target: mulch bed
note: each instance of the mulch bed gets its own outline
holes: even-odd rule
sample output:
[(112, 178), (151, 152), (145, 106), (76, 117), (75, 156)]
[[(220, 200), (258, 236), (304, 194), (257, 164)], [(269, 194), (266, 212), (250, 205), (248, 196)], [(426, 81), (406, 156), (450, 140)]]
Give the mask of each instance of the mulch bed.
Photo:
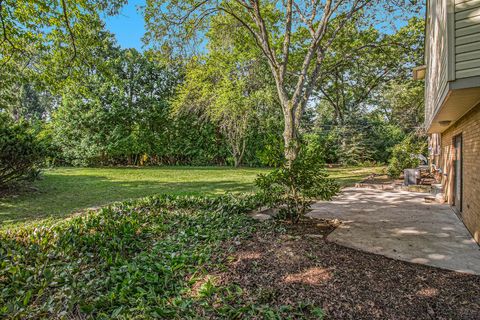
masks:
[[(323, 236), (334, 230), (323, 222), (303, 220), (300, 226), (286, 226), (286, 233), (280, 234), (259, 232), (252, 238), (238, 246), (228, 270), (216, 275), (221, 284), (235, 283), (242, 287), (246, 299), (276, 305), (296, 305), (301, 302), (312, 303), (323, 308), (327, 319), (480, 319), (480, 276), (474, 276), (396, 260), (344, 247), (324, 240)], [(319, 237), (311, 236), (315, 232)]]

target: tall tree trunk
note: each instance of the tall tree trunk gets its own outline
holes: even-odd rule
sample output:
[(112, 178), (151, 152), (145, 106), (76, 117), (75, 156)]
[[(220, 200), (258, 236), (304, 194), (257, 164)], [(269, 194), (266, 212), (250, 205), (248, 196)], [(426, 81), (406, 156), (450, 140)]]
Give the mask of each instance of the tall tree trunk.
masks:
[(235, 155), (234, 158), (234, 167), (237, 168), (240, 166), (241, 160), (240, 160), (238, 155)]
[(300, 145), (299, 142), (298, 126), (298, 122), (295, 118), (295, 109), (290, 101), (283, 109), (284, 113), (284, 132), (283, 134), (285, 147), (284, 152), (287, 167), (291, 167), (292, 164), (297, 158)]
[[(244, 138), (243, 141), (233, 141), (232, 148), (232, 154), (234, 161), (234, 167), (236, 168), (240, 167), (242, 163), (245, 146)], [(243, 143), (243, 147), (242, 145)]]

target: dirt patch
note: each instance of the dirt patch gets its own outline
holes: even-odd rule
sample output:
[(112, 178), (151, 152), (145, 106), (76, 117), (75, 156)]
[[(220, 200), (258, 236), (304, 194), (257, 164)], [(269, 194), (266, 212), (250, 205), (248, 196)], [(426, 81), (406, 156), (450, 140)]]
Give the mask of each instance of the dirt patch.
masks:
[[(286, 233), (258, 233), (251, 239), (241, 244), (230, 259), (226, 271), (216, 274), (218, 281), (225, 285), (234, 283), (242, 288), (245, 299), (259, 303), (266, 303), (277, 306), (304, 303), (312, 303), (324, 309), (327, 319), (480, 319), (480, 277), (395, 260), (381, 256), (362, 252), (322, 240), (332, 227), (319, 227), (324, 222), (303, 220), (301, 225), (293, 226), (286, 225)], [(319, 238), (312, 238), (311, 234), (318, 234)]]
[(338, 219), (332, 220), (320, 219), (305, 217), (295, 224), (292, 224), (288, 221), (280, 221), (285, 225), (288, 235), (292, 236), (312, 238), (321, 238), (326, 239), (328, 235), (336, 229), (341, 223)]

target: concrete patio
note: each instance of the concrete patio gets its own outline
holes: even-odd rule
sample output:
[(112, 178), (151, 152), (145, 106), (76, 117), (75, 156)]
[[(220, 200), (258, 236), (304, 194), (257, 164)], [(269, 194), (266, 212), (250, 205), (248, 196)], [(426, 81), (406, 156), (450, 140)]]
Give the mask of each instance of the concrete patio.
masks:
[(453, 212), (448, 205), (424, 202), (425, 193), (416, 193), (404, 191), (389, 191), (359, 188), (345, 188), (340, 195), (329, 202), (319, 202), (311, 206), (313, 210), (308, 215), (312, 217), (327, 219), (337, 218), (343, 222), (337, 229), (328, 236), (329, 240), (345, 246), (386, 256), (392, 258), (452, 270), (480, 275), (480, 248), (471, 236), (463, 224)]

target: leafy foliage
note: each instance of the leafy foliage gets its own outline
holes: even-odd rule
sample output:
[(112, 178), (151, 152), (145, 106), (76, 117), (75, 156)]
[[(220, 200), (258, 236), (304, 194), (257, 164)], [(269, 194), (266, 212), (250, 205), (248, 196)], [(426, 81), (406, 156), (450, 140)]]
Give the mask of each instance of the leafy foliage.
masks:
[(409, 135), (401, 142), (394, 147), (392, 152), (392, 156), (389, 162), (387, 170), (388, 173), (391, 177), (398, 178), (404, 169), (417, 167), (419, 165), (420, 161), (416, 155), (425, 154), (426, 149), (427, 145), (424, 141), (413, 135)]
[[(240, 214), (251, 210), (260, 204), (259, 198), (254, 196), (240, 197), (225, 196), (213, 198), (162, 195), (148, 198), (139, 201), (121, 203), (55, 224), (46, 224), (11, 230), (0, 233), (0, 315), (5, 318), (80, 317), (107, 318), (173, 318), (192, 319), (200, 317), (208, 318), (249, 317), (274, 315), (278, 312), (267, 305), (257, 307), (253, 302), (239, 300), (242, 289), (235, 286), (218, 287), (212, 279), (201, 285), (198, 291), (193, 288), (195, 284), (206, 276), (206, 268), (214, 266), (225, 258), (217, 253), (222, 242), (231, 239), (241, 239), (249, 235), (254, 229), (254, 222), (245, 215)], [(295, 311), (287, 307), (283, 312)]]
[[(196, 2), (198, 1), (157, 0), (148, 2), (145, 10), (146, 40), (172, 54), (194, 55), (202, 37), (218, 26), (213, 21), (222, 17), (230, 17), (242, 32), (250, 36), (248, 42), (254, 44), (268, 65), (270, 77), (274, 79), (280, 109), (283, 113), (284, 129), (284, 155), (288, 162), (292, 162), (298, 156), (300, 137), (300, 126), (308, 103), (316, 98), (313, 93), (326, 82), (330, 82), (329, 75), (334, 74), (337, 63), (330, 64), (331, 59), (355, 63), (359, 60), (365, 59), (364, 52), (373, 51), (379, 27), (389, 18), (403, 18), (401, 13), (408, 17), (412, 12), (416, 12), (420, 7), (416, 2), (404, 3), (386, 1), (345, 1), (332, 6), (330, 1), (318, 1), (308, 2), (295, 0), (286, 2), (266, 1), (260, 3), (253, 1), (233, 0)], [(368, 77), (368, 73), (363, 73), (361, 78), (345, 80), (351, 83), (355, 81), (361, 86), (352, 86), (353, 91), (366, 91), (368, 96), (371, 81), (376, 82), (375, 77)], [(346, 35), (344, 31), (353, 26), (365, 30), (374, 31), (358, 42), (361, 37)], [(337, 42), (350, 48), (347, 53), (338, 50)], [(342, 75), (356, 74), (350, 64)], [(392, 48), (388, 44), (382, 44), (388, 49)], [(390, 52), (380, 53), (387, 57)], [(364, 96), (365, 92), (361, 92), (358, 96)]]
[(380, 105), (380, 109), (391, 123), (395, 123), (406, 132), (418, 131), (420, 125), (424, 120), (424, 82), (412, 80), (400, 81), (392, 81), (384, 90), (381, 97)]
[(260, 51), (247, 40), (241, 29), (235, 28), (235, 22), (227, 16), (218, 16), (211, 23), (217, 27), (211, 29), (206, 36), (209, 42), (208, 53), (191, 59), (186, 65), (185, 78), (179, 87), (173, 102), (173, 109), (176, 114), (195, 113), (205, 120), (210, 121), (215, 124), (229, 148), (235, 167), (241, 166), (248, 151), (248, 144), (253, 142), (251, 138), (259, 132), (258, 126), (264, 126), (266, 120), (265, 113), (276, 114), (278, 103), (276, 97), (274, 84), (268, 75), (268, 67), (262, 59)]
[[(280, 166), (284, 160), (284, 120), (274, 79), (261, 51), (246, 31), (238, 26), (238, 21), (229, 15), (217, 14), (209, 19), (205, 51), (194, 60), (174, 60), (151, 49), (141, 53), (134, 50), (121, 50), (115, 42), (114, 36), (105, 30), (97, 13), (106, 7), (97, 1), (88, 1), (90, 16), (79, 15), (78, 20), (70, 19), (76, 40), (77, 56), (83, 63), (72, 62), (65, 69), (65, 62), (73, 52), (67, 29), (47, 36), (57, 40), (44, 56), (38, 51), (40, 59), (25, 67), (11, 61), (6, 64), (0, 77), (0, 109), (5, 110), (16, 121), (26, 120), (43, 129), (41, 135), (51, 137), (52, 154), (48, 163), (59, 165), (95, 166), (102, 165), (217, 165)], [(351, 165), (388, 162), (393, 146), (422, 121), (423, 85), (406, 79), (406, 72), (421, 56), (423, 21), (415, 18), (395, 33), (383, 33), (375, 27), (367, 27), (369, 20), (354, 19), (340, 32), (326, 54), (323, 69), (327, 70), (325, 81), (317, 83), (311, 100), (300, 121), (301, 127), (296, 139), (306, 134), (318, 136), (314, 140), (323, 145), (323, 153), (325, 162)], [(305, 47), (292, 48), (289, 60), (294, 70), (301, 62)], [(301, 28), (292, 33), (297, 43), (309, 35)], [(277, 11), (268, 9), (268, 25), (278, 22)], [(49, 16), (62, 19), (47, 6), (41, 18)], [(84, 5), (67, 3), (72, 15)], [(289, 93), (294, 85), (288, 72), (285, 77)], [(17, 13), (27, 20), (33, 18), (31, 12)], [(122, 1), (112, 3), (113, 12)]]
[(266, 203), (271, 207), (278, 207), (281, 213), (294, 223), (298, 222), (300, 218), (307, 212), (313, 200), (329, 200), (339, 192), (339, 185), (332, 180), (328, 178), (328, 175), (324, 169), (322, 157), (317, 153), (314, 145), (310, 145), (312, 149), (301, 152), (299, 157), (289, 166), (285, 166), (278, 168), (267, 174), (260, 174), (256, 181), (256, 185), (261, 189), (260, 193)]
[[(318, 103), (315, 110), (316, 118), (310, 131), (320, 136), (325, 145), (327, 161), (353, 165), (359, 165), (366, 162), (387, 162), (391, 154), (391, 148), (403, 139), (405, 135), (420, 125), (423, 119), (422, 111), (423, 101), (423, 83), (410, 80), (411, 67), (422, 63), (423, 41), (423, 20), (412, 17), (404, 27), (392, 34), (383, 34), (376, 28), (366, 28), (361, 25), (366, 21), (355, 21), (348, 25), (337, 38), (325, 63), (331, 71), (323, 82), (318, 83)], [(345, 60), (345, 56), (353, 57)], [(360, 46), (363, 50), (356, 50)]]
[(0, 188), (5, 188), (7, 185), (27, 179), (33, 179), (38, 177), (39, 171), (38, 171), (46, 156), (46, 148), (35, 133), (33, 129), (25, 122), (13, 122), (8, 116), (0, 113)]
[(140, 164), (156, 162), (156, 157), (163, 155), (168, 139), (168, 129), (172, 126), (165, 127), (169, 121), (169, 111), (167, 100), (171, 95), (176, 85), (177, 77), (173, 75), (175, 70), (160, 66), (135, 50), (120, 50), (113, 46), (106, 49), (110, 59), (107, 70), (103, 71), (94, 68), (89, 78), (89, 85), (80, 89), (72, 87), (64, 94), (61, 105), (53, 115), (53, 130), (55, 143), (60, 148), (67, 163), (86, 165), (105, 164)]
[[(221, 64), (218, 56), (207, 65), (196, 64), (186, 69), (187, 74), (184, 78), (180, 66), (159, 64), (156, 55), (151, 52), (142, 54), (134, 50), (120, 50), (114, 44), (104, 47), (105, 64), (94, 67), (83, 84), (78, 87), (67, 87), (58, 108), (53, 112), (50, 124), (54, 145), (59, 149), (57, 163), (87, 166), (102, 165), (152, 165), (165, 164), (212, 165), (239, 164), (260, 165), (261, 161), (256, 154), (269, 147), (269, 137), (280, 136), (282, 128), (279, 124), (279, 113), (271, 112), (273, 101), (266, 90), (256, 90), (257, 84), (252, 84), (248, 79), (232, 82), (228, 78), (229, 72), (236, 72), (225, 63)], [(209, 79), (219, 79), (218, 72), (221, 76), (221, 83), (210, 83)], [(243, 90), (252, 91), (250, 98), (243, 95)], [(276, 141), (273, 147), (279, 149), (279, 145)], [(255, 82), (263, 82), (257, 77)]]
[(327, 116), (323, 120), (325, 124), (319, 123), (314, 124), (305, 136), (308, 136), (307, 143), (315, 143), (320, 146), (321, 153), (326, 163), (336, 163), (346, 165), (362, 165), (372, 163), (387, 163), (391, 155), (391, 149), (405, 137), (405, 134), (401, 127), (381, 119), (377, 114), (370, 114), (356, 119), (342, 126), (338, 126), (333, 123), (331, 118)]

